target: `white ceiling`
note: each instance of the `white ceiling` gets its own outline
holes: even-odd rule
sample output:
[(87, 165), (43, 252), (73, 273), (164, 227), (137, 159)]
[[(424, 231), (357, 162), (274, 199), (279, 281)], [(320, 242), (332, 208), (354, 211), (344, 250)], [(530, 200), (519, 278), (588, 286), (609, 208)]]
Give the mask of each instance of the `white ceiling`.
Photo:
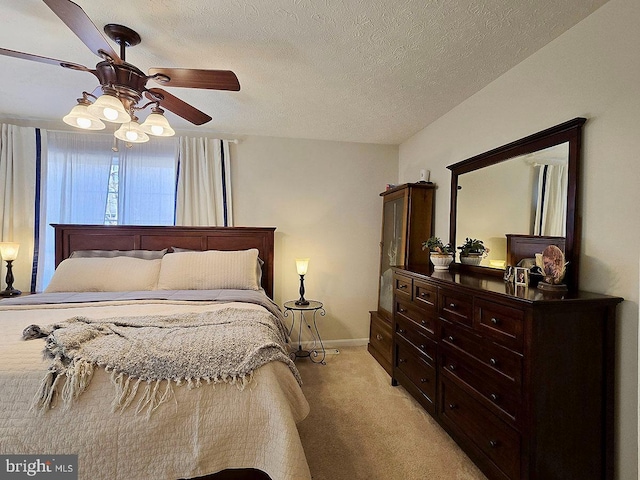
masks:
[[(397, 145), (432, 122), (596, 10), (608, 0), (127, 0), (76, 0), (101, 31), (106, 23), (120, 23), (135, 29), (143, 39), (141, 44), (127, 51), (127, 61), (146, 71), (151, 67), (178, 67), (233, 70), (242, 84), (239, 92), (169, 88), (165, 89), (213, 117), (212, 121), (198, 128), (170, 113), (166, 116), (177, 131), (241, 135), (258, 135), (393, 144)], [(69, 111), (83, 90), (91, 91), (98, 85), (94, 75), (45, 64), (0, 56), (0, 118), (56, 122)], [(64, 60), (92, 67), (99, 61), (41, 0), (0, 0), (0, 47)]]

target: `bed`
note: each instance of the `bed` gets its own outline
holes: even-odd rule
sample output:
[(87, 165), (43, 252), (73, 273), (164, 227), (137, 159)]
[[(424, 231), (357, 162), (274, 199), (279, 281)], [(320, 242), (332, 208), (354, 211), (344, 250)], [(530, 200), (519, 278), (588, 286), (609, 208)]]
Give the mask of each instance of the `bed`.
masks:
[[(156, 227), (56, 225), (56, 272), (46, 292), (0, 301), (0, 455), (49, 455), (78, 454), (79, 479), (111, 479), (311, 479), (296, 426), (310, 411), (295, 366), (288, 356), (286, 333), (279, 308), (273, 302), (273, 228), (223, 227)], [(70, 339), (77, 325), (82, 336), (104, 337), (121, 346), (114, 350), (84, 342), (71, 362), (60, 353), (71, 356)], [(223, 359), (241, 357), (226, 345), (253, 341), (239, 350), (260, 352), (259, 360), (237, 360), (232, 369)], [(145, 360), (153, 349), (163, 351), (147, 363), (130, 360), (144, 355)], [(151, 368), (170, 370), (158, 378), (145, 374)], [(219, 374), (209, 371), (217, 361), (227, 369)], [(155, 345), (156, 336), (165, 336), (171, 345)], [(176, 349), (186, 352), (178, 360), (166, 353)], [(253, 332), (260, 330), (272, 335), (266, 340)], [(184, 363), (187, 373), (175, 373)], [(91, 364), (92, 373), (85, 373), (86, 364)], [(45, 337), (48, 354), (44, 357)]]

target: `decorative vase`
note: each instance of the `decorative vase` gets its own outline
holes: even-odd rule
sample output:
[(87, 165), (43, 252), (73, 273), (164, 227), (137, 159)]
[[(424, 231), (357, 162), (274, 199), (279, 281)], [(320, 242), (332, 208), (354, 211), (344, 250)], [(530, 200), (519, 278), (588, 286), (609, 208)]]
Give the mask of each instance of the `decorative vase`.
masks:
[(453, 255), (449, 254), (444, 254), (436, 253), (432, 252), (430, 255), (430, 259), (433, 265), (435, 270), (448, 270), (449, 266), (453, 260)]
[(460, 262), (463, 264), (468, 265), (479, 266), (482, 260), (483, 256), (483, 254), (475, 254), (471, 253), (473, 254), (461, 255), (460, 256)]

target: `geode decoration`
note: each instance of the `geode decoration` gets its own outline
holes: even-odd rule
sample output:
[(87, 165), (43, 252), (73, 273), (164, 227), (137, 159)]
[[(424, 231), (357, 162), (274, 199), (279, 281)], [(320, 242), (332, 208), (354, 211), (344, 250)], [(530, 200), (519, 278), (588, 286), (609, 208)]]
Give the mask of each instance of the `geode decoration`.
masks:
[(568, 288), (562, 282), (566, 272), (566, 264), (564, 254), (560, 248), (554, 245), (550, 245), (543, 250), (542, 259), (543, 280), (538, 284), (538, 288), (545, 290), (565, 290)]

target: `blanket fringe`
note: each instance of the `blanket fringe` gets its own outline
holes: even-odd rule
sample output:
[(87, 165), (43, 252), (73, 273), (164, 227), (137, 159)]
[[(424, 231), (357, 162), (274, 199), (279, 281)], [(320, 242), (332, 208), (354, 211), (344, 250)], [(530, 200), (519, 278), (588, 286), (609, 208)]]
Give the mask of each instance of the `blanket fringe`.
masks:
[(94, 365), (85, 360), (77, 360), (65, 371), (66, 381), (62, 388), (61, 395), (64, 409), (68, 409), (73, 401), (86, 390), (90, 382), (94, 372)]
[(46, 410), (52, 408), (57, 393), (60, 393), (63, 409), (68, 409), (73, 401), (86, 390), (90, 382), (94, 372), (94, 365), (89, 362), (81, 360), (78, 360), (68, 367), (62, 367), (60, 362), (54, 360), (54, 364), (50, 367), (42, 381), (32, 401), (31, 410)]
[[(172, 383), (179, 385), (186, 385), (188, 389), (198, 388), (205, 384), (214, 386), (219, 383), (227, 383), (235, 386), (240, 390), (244, 390), (253, 380), (253, 372), (237, 375), (223, 375), (219, 377), (188, 378), (182, 379), (146, 379), (131, 377), (123, 372), (119, 372), (108, 366), (105, 370), (111, 374), (110, 379), (116, 390), (111, 406), (112, 412), (123, 411), (131, 405), (140, 391), (142, 392), (135, 409), (135, 415), (145, 412), (147, 418), (163, 404), (175, 397)], [(61, 389), (60, 396), (65, 410), (86, 390), (94, 373), (95, 366), (89, 362), (79, 360), (62, 372), (52, 367), (47, 373), (41, 382), (39, 389), (33, 400), (31, 409), (45, 411), (51, 408), (57, 391)], [(165, 381), (164, 389), (160, 386)], [(141, 389), (140, 384), (145, 384)]]

